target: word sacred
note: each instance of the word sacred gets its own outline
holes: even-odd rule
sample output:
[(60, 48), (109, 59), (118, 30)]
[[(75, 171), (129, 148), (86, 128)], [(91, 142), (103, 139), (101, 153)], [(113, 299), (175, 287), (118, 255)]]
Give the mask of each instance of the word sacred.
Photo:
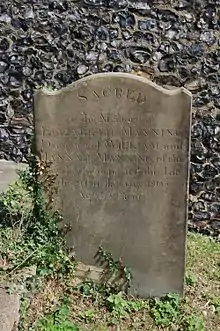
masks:
[(123, 98), (139, 104), (142, 104), (146, 102), (146, 96), (142, 93), (138, 91), (136, 91), (132, 89), (127, 89), (129, 88), (124, 89), (119, 87), (114, 88), (110, 87), (106, 87), (98, 91), (92, 90), (89, 94), (81, 92), (82, 93), (78, 92), (77, 96), (82, 102), (86, 102), (92, 100), (90, 99), (100, 100), (100, 98), (114, 97), (119, 99)]

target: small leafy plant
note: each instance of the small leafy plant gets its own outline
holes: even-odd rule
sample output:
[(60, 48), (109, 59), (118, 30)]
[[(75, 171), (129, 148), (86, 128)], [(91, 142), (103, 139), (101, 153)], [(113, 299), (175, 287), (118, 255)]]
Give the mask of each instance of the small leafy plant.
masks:
[(201, 316), (194, 315), (190, 315), (183, 318), (182, 324), (181, 322), (184, 331), (203, 331), (204, 329), (203, 324), (203, 320)]
[(95, 300), (99, 294), (103, 295), (104, 296), (109, 295), (113, 291), (115, 290), (105, 284), (97, 284), (91, 281), (86, 281), (82, 283), (78, 286), (79, 291), (85, 296), (89, 297), (94, 300)]
[(114, 317), (119, 318), (128, 314), (129, 310), (129, 305), (127, 301), (127, 300), (124, 299), (122, 293), (117, 293), (119, 294), (111, 294), (106, 300), (106, 305), (108, 308), (112, 313)]
[(212, 294), (208, 296), (210, 304), (210, 306), (212, 306), (214, 313), (220, 316), (220, 298), (215, 295), (216, 294)]
[(87, 323), (92, 322), (94, 318), (95, 314), (95, 310), (94, 309), (90, 309), (85, 311), (81, 313), (80, 314), (81, 318)]
[(38, 321), (37, 326), (34, 330), (41, 331), (79, 331), (79, 329), (77, 325), (73, 323), (71, 323), (68, 319), (69, 309), (68, 305), (68, 301), (65, 297), (64, 301), (59, 309), (52, 314), (48, 314)]
[(105, 265), (105, 269), (103, 273), (103, 280), (107, 280), (111, 278), (117, 279), (117, 282), (115, 282), (115, 287), (118, 287), (118, 291), (123, 290), (127, 292), (130, 286), (132, 279), (132, 275), (130, 269), (124, 265), (122, 259), (120, 259), (116, 261), (113, 259), (112, 253), (106, 251), (101, 245), (98, 250), (98, 255), (100, 264)]
[(197, 278), (194, 274), (190, 273), (186, 273), (186, 275), (185, 280), (187, 285), (190, 286), (194, 286), (196, 283), (197, 282)]
[(123, 292), (120, 292), (116, 294), (111, 294), (106, 300), (106, 305), (108, 308), (112, 313), (115, 318), (120, 318), (127, 315), (132, 312), (136, 312), (144, 308), (146, 308), (146, 302), (141, 300), (129, 300), (126, 298), (124, 298), (124, 296)]
[(160, 299), (156, 298), (151, 299), (150, 302), (150, 313), (154, 321), (157, 326), (167, 327), (171, 326), (177, 322), (180, 316), (180, 299), (178, 295), (173, 294), (169, 294), (164, 297)]

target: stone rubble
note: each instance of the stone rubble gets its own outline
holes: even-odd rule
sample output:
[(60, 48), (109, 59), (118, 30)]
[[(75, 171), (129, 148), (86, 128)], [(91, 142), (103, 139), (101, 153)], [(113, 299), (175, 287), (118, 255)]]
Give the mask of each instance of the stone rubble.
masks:
[(19, 314), (20, 304), (20, 300), (19, 295), (15, 294), (9, 294), (6, 289), (5, 289), (0, 286), (0, 330), (5, 331), (17, 331), (18, 329), (18, 324), (20, 315)]

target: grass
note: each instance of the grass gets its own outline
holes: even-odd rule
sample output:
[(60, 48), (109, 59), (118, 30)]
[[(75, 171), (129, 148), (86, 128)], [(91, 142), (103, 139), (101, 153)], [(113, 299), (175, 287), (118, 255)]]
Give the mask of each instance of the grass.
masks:
[[(89, 331), (144, 330), (215, 331), (220, 330), (220, 245), (213, 238), (194, 233), (187, 233), (187, 253), (185, 287), (185, 295), (183, 299), (174, 294), (168, 294), (164, 298), (144, 300), (130, 297), (116, 288), (88, 281), (83, 283), (75, 276), (75, 269), (76, 263), (65, 245), (62, 232), (58, 225), (60, 219), (59, 215), (52, 213), (43, 194), (42, 182), (36, 183), (33, 168), (20, 173), (20, 180), (0, 196), (0, 215), (1, 219), (0, 234), (0, 282), (7, 282), (9, 291), (19, 291), (22, 298), (19, 331)], [(45, 182), (53, 177), (43, 176)], [(37, 202), (37, 214), (34, 206), (33, 201)], [(38, 194), (34, 191), (38, 184)], [(112, 260), (107, 256), (112, 266)], [(44, 171), (47, 166), (42, 166)]]

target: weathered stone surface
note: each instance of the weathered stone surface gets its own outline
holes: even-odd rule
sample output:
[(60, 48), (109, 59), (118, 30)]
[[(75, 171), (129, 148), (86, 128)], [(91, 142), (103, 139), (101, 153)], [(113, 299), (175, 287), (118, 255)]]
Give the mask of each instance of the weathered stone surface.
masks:
[(16, 164), (18, 163), (8, 161), (0, 160), (0, 192), (6, 190), (8, 185), (11, 184), (18, 179), (17, 170), (21, 170), (26, 168), (25, 167), (28, 165), (24, 164)]
[(115, 259), (122, 258), (126, 266), (130, 267), (134, 276), (132, 292), (143, 296), (160, 295), (171, 291), (182, 293), (183, 285), (187, 207), (187, 194), (191, 105), (191, 95), (184, 88), (170, 91), (166, 90), (143, 78), (128, 74), (115, 73), (113, 74), (99, 74), (85, 78), (68, 87), (57, 92), (37, 91), (35, 102), (35, 125), (37, 149), (42, 159), (53, 162), (53, 169), (58, 175), (58, 192), (56, 198), (57, 205), (62, 211), (65, 222), (71, 223), (72, 229), (67, 239), (70, 245), (74, 246), (77, 260), (90, 265), (95, 263), (94, 257), (100, 245), (112, 253)]
[(0, 330), (5, 331), (17, 331), (17, 328), (19, 320), (19, 315), (20, 303), (19, 296), (16, 294), (8, 294), (6, 290), (5, 289), (0, 287)]

